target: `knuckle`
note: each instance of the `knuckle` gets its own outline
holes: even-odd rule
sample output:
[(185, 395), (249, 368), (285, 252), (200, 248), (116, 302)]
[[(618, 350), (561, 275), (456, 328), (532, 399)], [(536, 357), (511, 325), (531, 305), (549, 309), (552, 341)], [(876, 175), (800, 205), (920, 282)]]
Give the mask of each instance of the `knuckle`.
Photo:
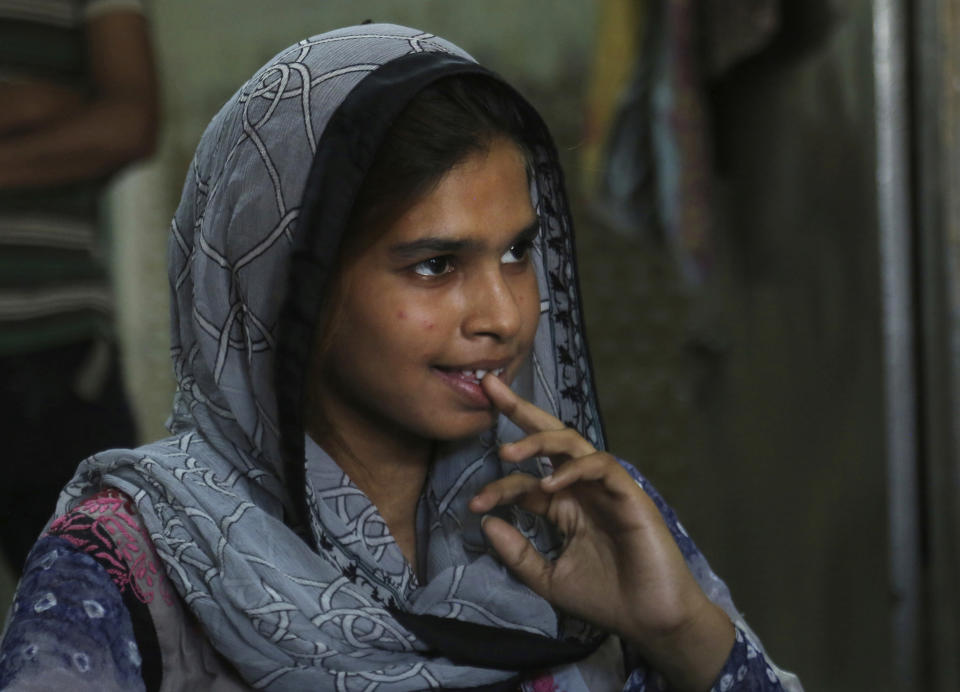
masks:
[(518, 563), (523, 563), (528, 561), (529, 557), (530, 545), (528, 541), (523, 541), (517, 548), (515, 556)]
[(529, 569), (535, 568), (539, 555), (528, 540), (524, 540), (517, 550), (515, 558), (518, 566), (525, 567)]
[(607, 466), (619, 466), (619, 464), (613, 456), (605, 451), (597, 451), (588, 456), (597, 464)]

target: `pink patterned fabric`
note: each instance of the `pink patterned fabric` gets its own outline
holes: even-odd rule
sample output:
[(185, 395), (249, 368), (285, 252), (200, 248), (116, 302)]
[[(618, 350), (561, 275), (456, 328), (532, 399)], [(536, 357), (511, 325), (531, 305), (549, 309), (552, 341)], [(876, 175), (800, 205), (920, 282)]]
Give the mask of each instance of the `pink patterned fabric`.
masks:
[(528, 686), (524, 686), (532, 692), (561, 692), (552, 675), (546, 675), (530, 682)]
[(116, 489), (106, 489), (84, 501), (72, 511), (53, 522), (46, 534), (61, 537), (102, 564), (122, 594), (129, 587), (140, 602), (150, 605), (158, 595), (164, 604), (173, 605), (174, 597), (171, 585), (160, 567), (150, 539), (141, 523), (129, 497)]

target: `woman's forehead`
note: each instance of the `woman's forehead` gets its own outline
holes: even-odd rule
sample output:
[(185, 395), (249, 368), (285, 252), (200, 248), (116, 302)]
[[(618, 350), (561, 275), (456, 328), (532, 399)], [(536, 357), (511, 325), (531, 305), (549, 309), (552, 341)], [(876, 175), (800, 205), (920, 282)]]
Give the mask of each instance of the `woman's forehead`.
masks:
[(536, 217), (530, 197), (530, 192), (524, 160), (518, 148), (508, 140), (500, 140), (485, 151), (472, 155), (449, 171), (432, 189), (411, 205), (391, 224), (378, 243), (384, 247), (413, 250), (432, 242), (450, 244), (454, 243), (481, 244), (492, 242), (497, 244), (504, 238), (522, 234), (536, 224)]

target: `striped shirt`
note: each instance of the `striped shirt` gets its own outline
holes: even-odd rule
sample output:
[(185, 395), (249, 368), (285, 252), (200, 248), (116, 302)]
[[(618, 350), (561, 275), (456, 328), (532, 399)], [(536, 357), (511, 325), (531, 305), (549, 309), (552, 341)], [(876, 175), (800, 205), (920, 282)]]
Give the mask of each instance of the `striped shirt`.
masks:
[[(0, 190), (0, 356), (29, 352), (111, 334), (113, 305), (107, 266), (107, 248), (102, 232), (100, 208), (105, 183), (104, 179), (54, 187)], [(118, 9), (142, 10), (141, 0), (0, 0), (0, 81), (46, 80), (83, 90), (91, 88), (87, 67), (85, 37), (85, 23), (96, 16)]]

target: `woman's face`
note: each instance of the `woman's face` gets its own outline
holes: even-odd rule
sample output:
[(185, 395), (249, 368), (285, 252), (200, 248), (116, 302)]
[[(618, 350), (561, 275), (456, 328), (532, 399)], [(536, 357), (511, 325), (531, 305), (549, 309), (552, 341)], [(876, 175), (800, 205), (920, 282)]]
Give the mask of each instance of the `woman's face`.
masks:
[(474, 434), (494, 424), (496, 413), (478, 384), (485, 371), (493, 371), (508, 384), (531, 349), (539, 315), (539, 296), (530, 247), (539, 223), (531, 204), (527, 176), (519, 149), (506, 139), (496, 139), (486, 152), (472, 155), (449, 171), (433, 189), (404, 213), (343, 271), (339, 305), (311, 386), (325, 423), (348, 443), (358, 435), (382, 436), (387, 430), (427, 440), (451, 440)]

